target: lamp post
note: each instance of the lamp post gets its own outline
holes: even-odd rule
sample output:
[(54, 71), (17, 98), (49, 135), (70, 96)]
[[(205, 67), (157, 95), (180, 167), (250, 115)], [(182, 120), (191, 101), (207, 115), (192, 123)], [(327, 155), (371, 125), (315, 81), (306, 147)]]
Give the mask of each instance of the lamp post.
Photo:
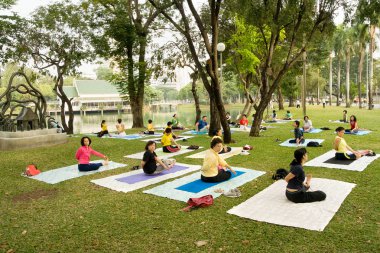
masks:
[[(332, 84), (333, 80), (332, 73), (332, 60), (335, 56), (335, 52), (333, 50), (330, 54), (329, 59), (330, 66), (328, 67), (330, 67), (329, 72), (329, 94), (330, 92), (329, 97), (329, 104), (331, 107), (332, 103)], [(338, 98), (339, 100), (339, 95)]]
[(217, 51), (220, 52), (220, 85), (222, 85), (223, 80), (223, 76), (222, 74), (223, 70), (222, 55), (222, 54), (225, 49), (225, 44), (223, 43), (218, 43), (217, 46)]

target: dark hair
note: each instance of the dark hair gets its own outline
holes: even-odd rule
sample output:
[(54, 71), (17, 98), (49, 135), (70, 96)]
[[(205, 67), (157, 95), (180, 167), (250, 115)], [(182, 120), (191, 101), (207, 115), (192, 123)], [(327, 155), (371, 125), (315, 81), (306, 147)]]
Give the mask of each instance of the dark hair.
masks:
[(226, 114), (231, 114), (228, 112), (226, 112)]
[(167, 126), (171, 126), (173, 124), (170, 120), (168, 123), (167, 121)]
[(205, 115), (201, 117), (203, 118), (202, 119), (208, 116)]
[(154, 145), (152, 144), (156, 144), (156, 142), (154, 141), (148, 141), (145, 146), (145, 150), (147, 151), (149, 146)]
[(274, 111), (273, 109), (273, 113), (276, 113), (275, 109)]
[(302, 160), (302, 159), (307, 152), (308, 151), (304, 148), (301, 148), (294, 151), (294, 159), (292, 163), (290, 164), (301, 164)]
[(304, 117), (304, 121), (307, 116), (308, 120), (309, 118), (306, 114)]
[(172, 116), (175, 117), (177, 115), (175, 114)]
[(150, 124), (153, 122), (150, 118), (148, 121), (149, 125)]
[(254, 114), (256, 113), (252, 114), (252, 117), (255, 117), (256, 114)]
[(343, 110), (344, 113), (347, 113), (347, 110)]
[(287, 113), (290, 113), (289, 109), (288, 111), (287, 109)]
[(216, 138), (212, 139), (210, 146), (212, 148), (214, 148), (217, 144), (222, 143), (223, 143), (223, 140), (220, 138)]
[(172, 131), (172, 129), (170, 128), (166, 128), (165, 131), (165, 133), (171, 133)]
[(350, 117), (350, 121), (352, 116), (354, 118), (354, 122), (358, 121), (357, 120), (357, 119), (355, 115), (351, 115)]
[(345, 128), (340, 126), (341, 127), (335, 128), (337, 129), (334, 131), (339, 132), (341, 131), (346, 129)]
[(244, 114), (241, 116), (248, 117), (246, 116), (248, 115)]
[(117, 122), (120, 124), (122, 121), (122, 119), (118, 119)]
[(213, 135), (216, 136), (217, 134), (217, 133), (222, 129), (218, 128), (214, 131), (213, 130)]
[(296, 121), (294, 121), (297, 126), (298, 128), (300, 124), (300, 123), (297, 119)]
[(80, 142), (81, 144), (81, 146), (85, 146), (84, 143), (84, 139), (88, 139), (89, 141), (89, 146), (90, 146), (92, 141), (91, 140), (88, 136), (83, 136), (85, 137), (82, 137)]
[(103, 120), (101, 122), (101, 128), (102, 126), (102, 125), (107, 121)]

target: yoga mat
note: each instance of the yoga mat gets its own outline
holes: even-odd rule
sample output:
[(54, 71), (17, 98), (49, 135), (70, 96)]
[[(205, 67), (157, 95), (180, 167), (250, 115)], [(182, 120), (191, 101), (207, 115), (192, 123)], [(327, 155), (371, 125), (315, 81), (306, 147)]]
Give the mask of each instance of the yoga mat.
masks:
[[(165, 171), (159, 174), (151, 175), (146, 175), (142, 169), (132, 171), (125, 173), (91, 181), (92, 183), (117, 191), (126, 193), (132, 191), (151, 185), (173, 178), (192, 172), (200, 170), (200, 165), (191, 165), (180, 163), (176, 163), (174, 167), (171, 170)], [(123, 182), (123, 178), (126, 182)]]
[(303, 131), (305, 133), (319, 133), (323, 131), (322, 129), (316, 128), (312, 128), (311, 131), (307, 132)]
[(323, 231), (338, 210), (345, 199), (356, 185), (351, 183), (327, 179), (314, 178), (310, 181), (312, 190), (322, 190), (327, 196), (325, 200), (320, 202), (306, 203), (301, 203), (297, 204), (288, 200), (285, 195), (285, 191), (287, 183), (283, 180), (279, 180), (241, 204), (227, 211), (227, 213), (254, 220), (280, 225), (307, 229), (308, 230)]
[(329, 120), (330, 123), (338, 123), (343, 124), (347, 124), (350, 122), (345, 122), (338, 120)]
[(289, 143), (290, 140), (294, 140), (294, 138), (290, 139), (288, 139), (288, 140), (278, 145), (281, 145), (279, 146), (290, 147), (307, 147), (307, 145), (308, 143), (313, 141), (314, 142), (318, 142), (320, 144), (325, 140), (323, 139), (305, 139), (305, 142), (304, 143), (297, 146), (297, 144), (295, 143)]
[(139, 182), (151, 179), (151, 178), (160, 177), (164, 175), (175, 173), (182, 170), (188, 169), (190, 167), (182, 166), (176, 164), (174, 167), (169, 170), (164, 170), (160, 173), (158, 174), (154, 174), (148, 175), (144, 173), (141, 173), (133, 175), (129, 175), (129, 176), (116, 179), (117, 181), (130, 184), (134, 184)]
[(190, 130), (185, 132), (181, 133), (184, 134), (199, 135), (203, 135), (208, 134), (208, 131), (201, 131), (201, 132), (194, 130)]
[[(198, 193), (212, 187), (222, 183), (224, 182), (205, 183), (200, 179), (194, 181), (176, 188), (175, 189), (187, 192), (196, 193)], [(231, 179), (238, 177), (241, 175), (242, 175), (246, 172), (240, 171), (236, 171), (236, 175), (232, 174)]]
[[(177, 141), (181, 141), (185, 139), (189, 139), (195, 137), (193, 136), (179, 136), (174, 140)], [(151, 139), (146, 139), (140, 140), (146, 142), (151, 141), (155, 141), (157, 143), (161, 143), (161, 138), (149, 138)]]
[[(195, 197), (199, 197), (210, 194), (215, 198), (219, 197), (223, 193), (219, 193), (213, 192), (217, 189), (221, 189), (226, 192), (231, 189), (238, 187), (248, 182), (249, 182), (262, 175), (266, 173), (264, 172), (237, 167), (233, 170), (245, 173), (237, 177), (231, 178), (230, 180), (219, 183), (197, 193), (189, 192), (176, 189), (177, 188), (200, 179), (202, 173), (198, 172), (192, 174), (158, 186), (148, 190), (145, 190), (144, 193), (152, 194), (154, 195), (185, 202), (187, 202), (189, 198)], [(209, 184), (205, 183), (201, 182), (204, 184)]]
[(334, 157), (331, 158), (323, 162), (326, 163), (335, 164), (342, 165), (349, 165), (356, 160), (339, 160)]
[[(155, 150), (155, 152), (160, 159), (164, 159), (187, 153), (194, 151), (195, 150), (189, 149), (186, 148), (189, 146), (181, 146), (181, 150), (177, 152), (173, 153), (167, 153), (162, 151), (162, 148), (159, 148)], [(140, 161), (143, 157), (143, 153), (144, 155), (145, 151), (134, 154), (132, 154), (124, 156), (126, 158), (136, 159), (140, 159)], [(198, 147), (201, 148), (203, 147)]]
[(110, 137), (106, 135), (105, 135), (101, 138), (112, 138), (117, 139), (130, 140), (134, 140), (142, 138), (144, 138), (144, 136), (139, 134), (130, 134), (128, 135), (123, 135), (125, 136), (121, 135), (122, 136), (117, 135), (113, 135)]
[(369, 134), (370, 133), (372, 132), (368, 130), (359, 130), (357, 133), (345, 132), (345, 134), (356, 135), (360, 136)]
[[(226, 159), (236, 155), (240, 154), (243, 149), (244, 148), (238, 147), (231, 147), (231, 151), (226, 153), (220, 154), (219, 154), (222, 158)], [(205, 156), (206, 150), (186, 157), (187, 158), (199, 159), (203, 159)]]
[(305, 162), (305, 166), (317, 167), (321, 167), (335, 169), (341, 169), (355, 171), (361, 171), (365, 170), (365, 168), (375, 160), (380, 157), (380, 155), (372, 156), (364, 156), (354, 161), (348, 165), (327, 163), (325, 162), (328, 160), (335, 157), (335, 150), (331, 150), (326, 153), (311, 160), (306, 163)]
[[(108, 170), (110, 170), (118, 168), (128, 166), (125, 164), (123, 164), (110, 161), (108, 165), (106, 166), (101, 166), (98, 170), (94, 171), (84, 172), (80, 172), (78, 169), (78, 164), (65, 167), (51, 170), (43, 172), (35, 176), (29, 177), (27, 178), (30, 178), (47, 183), (52, 184), (54, 184), (71, 179), (87, 175), (89, 175)], [(91, 161), (91, 163), (98, 163), (102, 162), (102, 160), (99, 160), (95, 161)]]

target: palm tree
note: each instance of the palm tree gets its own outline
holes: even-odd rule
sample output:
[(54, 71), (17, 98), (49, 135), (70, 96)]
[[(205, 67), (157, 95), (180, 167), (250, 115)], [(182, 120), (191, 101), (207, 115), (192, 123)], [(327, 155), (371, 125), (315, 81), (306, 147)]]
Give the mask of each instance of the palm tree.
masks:
[(343, 26), (338, 26), (337, 29), (334, 34), (334, 49), (337, 60), (337, 106), (341, 105), (340, 104), (341, 86), (341, 62), (343, 58), (344, 52), (343, 54), (344, 45), (344, 41), (345, 31)]
[(353, 34), (353, 28), (347, 26), (344, 30), (344, 35), (343, 39), (344, 47), (345, 58), (346, 66), (346, 107), (349, 108), (351, 103), (350, 98), (350, 68), (351, 58), (351, 54), (353, 50), (354, 39)]

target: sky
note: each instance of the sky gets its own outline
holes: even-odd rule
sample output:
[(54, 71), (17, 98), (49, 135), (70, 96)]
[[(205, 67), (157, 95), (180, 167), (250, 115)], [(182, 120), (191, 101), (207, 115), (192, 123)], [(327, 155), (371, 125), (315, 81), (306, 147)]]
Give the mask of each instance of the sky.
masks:
[[(40, 6), (49, 5), (47, 4), (52, 3), (56, 1), (48, 0), (17, 0), (16, 5), (10, 10), (17, 13), (21, 16), (26, 17), (28, 17), (31, 12)], [(80, 69), (80, 70), (84, 76), (94, 77), (95, 73), (95, 71), (94, 71), (98, 66), (99, 65), (91, 64), (83, 64)], [(334, 20), (336, 24), (339, 24), (343, 22), (344, 17), (344, 13), (342, 9), (338, 11), (337, 15)], [(378, 50), (375, 53), (375, 58), (380, 57), (380, 42), (378, 38), (377, 43)], [(200, 6), (206, 0), (195, 0), (193, 1), (196, 6)], [(72, 0), (72, 2), (79, 2), (76, 0)]]

